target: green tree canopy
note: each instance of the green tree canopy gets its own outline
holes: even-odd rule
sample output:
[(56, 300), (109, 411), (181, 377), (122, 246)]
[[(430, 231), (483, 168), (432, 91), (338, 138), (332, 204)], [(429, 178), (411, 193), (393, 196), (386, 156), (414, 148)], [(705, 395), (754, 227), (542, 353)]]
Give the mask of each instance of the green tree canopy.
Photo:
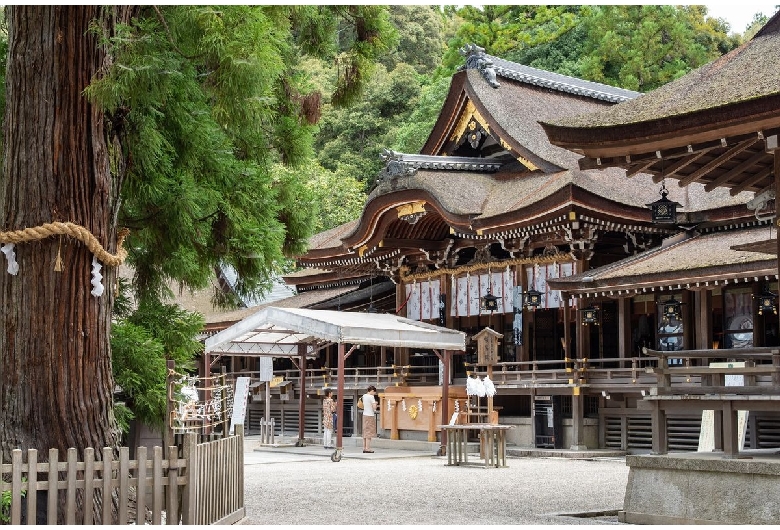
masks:
[(644, 92), (654, 89), (679, 77), (691, 70), (716, 58), (737, 45), (737, 41), (726, 36), (725, 27), (718, 23), (708, 24), (704, 22), (704, 10), (696, 7), (680, 7), (664, 5), (607, 5), (594, 9), (594, 15), (586, 20), (588, 35), (583, 51), (582, 74), (587, 79)]
[(476, 43), (490, 54), (542, 69), (640, 91), (646, 91), (656, 88), (729, 51), (741, 43), (740, 35), (728, 35), (728, 26), (721, 20), (707, 17), (705, 6), (629, 5), (605, 5), (599, 6), (468, 6), (458, 9), (445, 9), (459, 20), (454, 38), (450, 39), (442, 65), (451, 72), (464, 63), (458, 51), (465, 44)]
[(113, 40), (115, 64), (106, 77), (92, 84), (88, 94), (107, 108), (123, 134), (122, 153), (114, 155), (126, 166), (118, 224), (131, 227), (129, 260), (136, 272), (134, 285), (140, 298), (165, 296), (169, 279), (196, 290), (208, 284), (215, 266), (228, 265), (238, 271), (237, 294), (245, 296), (267, 287), (286, 256), (302, 252), (312, 228), (311, 195), (302, 178), (271, 171), (275, 162), (299, 168), (312, 158), (311, 146), (322, 97), (299, 64), (302, 56), (309, 53), (337, 63), (339, 71), (330, 100), (336, 106), (352, 102), (364, 88), (376, 57), (386, 47), (387, 11), (377, 6), (178, 6), (148, 7)]

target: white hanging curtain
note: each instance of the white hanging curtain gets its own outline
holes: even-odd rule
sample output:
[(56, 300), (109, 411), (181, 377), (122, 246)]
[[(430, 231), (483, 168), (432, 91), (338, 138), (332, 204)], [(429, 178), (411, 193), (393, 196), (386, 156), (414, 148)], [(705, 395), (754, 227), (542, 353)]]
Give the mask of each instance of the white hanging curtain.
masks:
[(407, 307), (407, 318), (414, 320), (430, 320), (439, 318), (438, 302), (440, 293), (440, 282), (437, 278), (436, 280), (412, 283), (405, 286), (406, 297), (408, 298)]
[(542, 293), (540, 308), (558, 308), (563, 306), (560, 291), (548, 289), (547, 282), (548, 278), (558, 278), (567, 277), (575, 274), (575, 264), (571, 262), (565, 263), (555, 263), (544, 265), (537, 265), (527, 268), (527, 281), (530, 289), (534, 289)]
[(454, 316), (464, 316), (489, 315), (490, 311), (481, 311), (480, 306), (481, 298), (487, 293), (489, 285), (492, 294), (497, 297), (498, 310), (493, 313), (512, 313), (513, 288), (515, 284), (513, 272), (507, 268), (505, 271), (480, 274), (468, 274), (452, 280), (454, 288), (450, 292), (450, 313)]

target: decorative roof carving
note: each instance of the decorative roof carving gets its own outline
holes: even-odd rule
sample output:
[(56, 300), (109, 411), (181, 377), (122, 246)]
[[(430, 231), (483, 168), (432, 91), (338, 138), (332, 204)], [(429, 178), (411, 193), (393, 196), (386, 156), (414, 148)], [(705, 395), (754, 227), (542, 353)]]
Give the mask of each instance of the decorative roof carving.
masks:
[(462, 55), (466, 57), (466, 64), (460, 67), (459, 70), (472, 69), (477, 69), (488, 83), (494, 88), (498, 88), (500, 85), (496, 79), (496, 71), (491, 57), (486, 54), (484, 49), (474, 44), (469, 44), (458, 50)]

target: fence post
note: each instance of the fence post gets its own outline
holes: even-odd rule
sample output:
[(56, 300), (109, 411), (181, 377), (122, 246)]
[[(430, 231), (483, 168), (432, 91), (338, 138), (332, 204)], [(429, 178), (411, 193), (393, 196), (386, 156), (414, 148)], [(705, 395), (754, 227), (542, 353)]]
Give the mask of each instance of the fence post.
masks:
[[(173, 405), (173, 389), (175, 378), (175, 360), (167, 360), (167, 364), (166, 391), (167, 395), (166, 406), (166, 415), (163, 433), (163, 447), (166, 452), (173, 443), (174, 438), (172, 425)], [(170, 455), (164, 455), (164, 457), (170, 458)]]
[(104, 447), (102, 453), (102, 469), (101, 473), (102, 481), (102, 525), (108, 525), (112, 524), (113, 514), (113, 506), (112, 497), (113, 487), (112, 480), (113, 476), (112, 469), (112, 463), (114, 455), (112, 447)]
[(51, 448), (49, 451), (48, 487), (47, 496), (47, 525), (57, 525), (58, 498), (59, 492), (57, 481), (58, 481), (58, 473), (59, 453), (57, 449)]
[(244, 425), (236, 425), (235, 433), (238, 439), (238, 451), (237, 460), (238, 458), (237, 466), (238, 482), (237, 486), (238, 506), (240, 508), (244, 508), (244, 441)]
[(229, 423), (229, 414), (227, 410), (227, 396), (226, 373), (226, 367), (222, 365), (219, 381), (220, 381), (221, 393), (220, 392), (221, 402), (222, 426), (222, 433), (221, 438), (226, 438), (228, 435)]
[(183, 457), (185, 461), (185, 473), (186, 481), (182, 497), (182, 503), (181, 512), (183, 525), (191, 525), (196, 524), (195, 519), (196, 512), (194, 507), (198, 501), (198, 493), (197, 489), (198, 481), (198, 464), (196, 456), (197, 439), (198, 435), (195, 433), (184, 433), (183, 452)]
[(175, 445), (169, 448), (167, 485), (166, 514), (166, 525), (179, 525), (179, 507), (177, 506), (178, 498), (178, 478), (179, 474), (178, 461), (178, 451)]
[(11, 525), (21, 525), (21, 490), (22, 480), (21, 473), (23, 460), (22, 457), (22, 449), (12, 449), (12, 466), (11, 511)]
[(26, 525), (37, 524), (37, 483), (38, 479), (37, 466), (37, 449), (28, 449), (28, 466), (26, 492), (27, 505), (26, 516)]

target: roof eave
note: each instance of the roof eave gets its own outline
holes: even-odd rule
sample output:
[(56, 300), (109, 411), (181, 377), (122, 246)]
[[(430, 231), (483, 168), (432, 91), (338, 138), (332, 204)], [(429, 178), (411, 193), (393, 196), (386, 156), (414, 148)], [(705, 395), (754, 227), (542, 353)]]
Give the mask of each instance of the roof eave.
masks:
[(780, 116), (776, 113), (780, 105), (780, 94), (739, 102), (725, 106), (672, 116), (662, 116), (638, 122), (588, 126), (568, 126), (562, 123), (550, 123), (540, 122), (552, 144), (591, 157), (605, 157), (638, 154), (666, 147), (672, 143), (681, 145), (715, 140), (725, 136), (731, 136), (780, 126)]

